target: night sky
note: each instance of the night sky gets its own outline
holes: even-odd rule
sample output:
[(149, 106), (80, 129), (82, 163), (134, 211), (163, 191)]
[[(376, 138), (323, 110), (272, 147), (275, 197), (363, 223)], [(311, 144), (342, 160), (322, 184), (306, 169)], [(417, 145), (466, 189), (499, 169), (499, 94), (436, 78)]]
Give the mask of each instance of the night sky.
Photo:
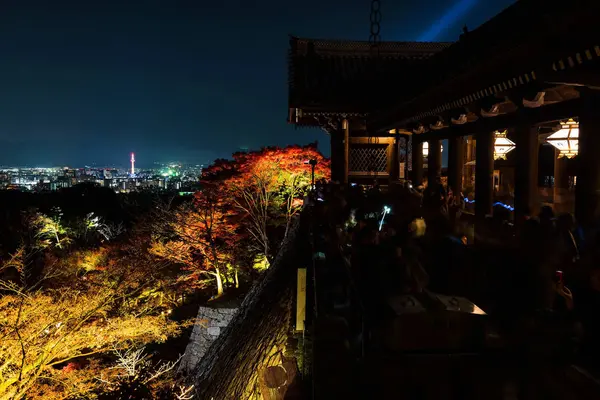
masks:
[[(287, 77), (286, 56), (289, 34), (306, 37), (368, 40), (370, 2), (366, 0), (305, 0), (301, 1), (249, 0), (195, 1), (163, 0), (76, 0), (2, 0), (0, 21), (0, 165), (127, 165), (129, 151), (135, 151), (139, 166), (149, 165), (154, 161), (179, 160), (185, 162), (206, 163), (217, 157), (226, 157), (240, 148), (320, 141), (321, 150), (329, 154), (328, 136), (317, 128), (296, 130), (287, 124)], [(382, 1), (382, 40), (416, 40), (455, 41), (465, 23), (473, 29), (511, 4), (514, 0), (448, 0)]]

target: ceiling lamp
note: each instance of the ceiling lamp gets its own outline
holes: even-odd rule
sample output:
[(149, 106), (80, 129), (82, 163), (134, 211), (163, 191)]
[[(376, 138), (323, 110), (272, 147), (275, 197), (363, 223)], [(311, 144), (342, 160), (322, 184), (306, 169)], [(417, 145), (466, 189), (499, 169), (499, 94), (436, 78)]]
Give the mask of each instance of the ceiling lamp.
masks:
[(578, 154), (578, 147), (579, 125), (575, 120), (570, 119), (565, 123), (561, 123), (560, 129), (556, 132), (550, 135), (546, 140), (546, 141), (559, 150), (559, 158), (565, 157), (572, 158)]
[(494, 133), (495, 137), (494, 146), (494, 159), (497, 160), (501, 159), (505, 160), (507, 159), (506, 155), (516, 147), (515, 143), (506, 137), (507, 133), (506, 130), (502, 132), (498, 131)]
[[(424, 141), (422, 147), (422, 153), (424, 157), (427, 157), (429, 152), (429, 147), (428, 142)], [(443, 145), (440, 144), (440, 151), (443, 152)]]

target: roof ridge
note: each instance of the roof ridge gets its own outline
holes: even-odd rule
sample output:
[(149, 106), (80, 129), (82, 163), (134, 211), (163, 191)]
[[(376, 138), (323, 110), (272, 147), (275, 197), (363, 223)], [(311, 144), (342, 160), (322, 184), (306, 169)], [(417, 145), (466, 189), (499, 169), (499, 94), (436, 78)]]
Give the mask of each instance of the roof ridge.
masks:
[[(321, 55), (333, 54), (338, 56), (341, 55), (353, 56), (368, 55), (372, 53), (372, 45), (367, 41), (334, 40), (322, 39), (299, 38), (291, 36), (290, 40), (291, 44), (292, 54), (303, 55), (312, 52)], [(453, 45), (456, 42), (433, 42), (405, 41), (399, 42), (386, 41), (379, 43), (378, 49), (379, 53), (390, 54), (425, 54), (430, 55), (441, 51)]]
[[(317, 42), (341, 43), (345, 44), (348, 43), (358, 43), (368, 45), (370, 46), (370, 42), (366, 40), (358, 40), (336, 39), (315, 38), (299, 37), (291, 35), (290, 34), (290, 38), (298, 41)], [(402, 41), (380, 41), (379, 44), (411, 44), (415, 43), (430, 44), (447, 44), (449, 45), (455, 43), (454, 41), (430, 41), (408, 40)]]

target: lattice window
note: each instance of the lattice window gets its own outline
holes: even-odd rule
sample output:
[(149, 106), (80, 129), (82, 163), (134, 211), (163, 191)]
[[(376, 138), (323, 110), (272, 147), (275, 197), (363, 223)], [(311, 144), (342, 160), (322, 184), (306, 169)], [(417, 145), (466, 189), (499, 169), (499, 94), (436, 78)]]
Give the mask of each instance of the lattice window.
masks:
[(371, 144), (367, 145), (355, 145), (350, 148), (349, 163), (349, 170), (355, 172), (387, 172), (387, 144), (383, 145), (378, 145)]

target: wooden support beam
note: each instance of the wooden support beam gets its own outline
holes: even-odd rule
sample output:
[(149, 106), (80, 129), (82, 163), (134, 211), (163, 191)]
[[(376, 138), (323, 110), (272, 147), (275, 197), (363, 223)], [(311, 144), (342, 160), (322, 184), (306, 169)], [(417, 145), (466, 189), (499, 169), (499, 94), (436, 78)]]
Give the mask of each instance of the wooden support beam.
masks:
[(435, 187), (441, 175), (442, 158), (441, 141), (439, 140), (429, 140), (428, 143), (429, 147), (428, 154), (428, 168), (427, 172), (428, 182), (428, 186)]
[(481, 223), (487, 216), (492, 214), (493, 190), (493, 182), (494, 160), (493, 154), (494, 148), (494, 134), (491, 130), (490, 132), (481, 132), (476, 135), (477, 144), (476, 147), (476, 171), (475, 178), (476, 182), (475, 189), (475, 208), (476, 224)]
[(343, 135), (344, 151), (344, 168), (343, 183), (347, 185), (349, 183), (348, 179), (349, 165), (349, 159), (350, 153), (349, 155), (350, 139), (349, 135), (350, 133), (350, 122), (345, 118), (342, 122)]
[(537, 215), (537, 209), (539, 205), (538, 198), (538, 168), (539, 148), (538, 133), (537, 128), (524, 125), (516, 128), (515, 143), (516, 162), (515, 177), (515, 222), (519, 228), (527, 217)]
[(372, 137), (363, 137), (365, 136), (357, 137), (350, 137), (349, 140), (351, 144), (392, 144), (394, 141), (394, 137), (390, 135), (391, 136), (382, 137), (378, 136)]
[(593, 227), (597, 223), (597, 219), (600, 215), (600, 135), (598, 134), (600, 129), (600, 118), (597, 111), (600, 110), (600, 95), (591, 91), (587, 93), (582, 93), (583, 103), (582, 107), (579, 113), (580, 129), (579, 134), (579, 153), (577, 158), (578, 164), (575, 207), (575, 215), (578, 223), (584, 227)]
[(462, 191), (463, 171), (465, 142), (463, 138), (457, 137), (455, 138), (449, 139), (448, 177), (448, 185), (456, 197), (459, 196)]
[(391, 144), (389, 145), (390, 155), (388, 158), (389, 164), (388, 170), (390, 175), (390, 180), (394, 181), (398, 180), (400, 176), (399, 145), (399, 134), (396, 133), (396, 135), (393, 139)]
[(565, 120), (577, 115), (582, 104), (581, 99), (574, 99), (568, 101), (547, 105), (537, 108), (519, 108), (516, 112), (489, 118), (480, 118), (474, 122), (461, 125), (455, 125), (439, 130), (427, 132), (420, 135), (421, 140), (425, 141), (431, 138), (443, 139), (460, 136), (475, 135), (479, 132), (490, 132), (520, 125), (532, 126), (547, 122)]
[(416, 138), (418, 137), (413, 135), (412, 146), (412, 181), (415, 188), (421, 185), (423, 181), (423, 161), (422, 142)]

